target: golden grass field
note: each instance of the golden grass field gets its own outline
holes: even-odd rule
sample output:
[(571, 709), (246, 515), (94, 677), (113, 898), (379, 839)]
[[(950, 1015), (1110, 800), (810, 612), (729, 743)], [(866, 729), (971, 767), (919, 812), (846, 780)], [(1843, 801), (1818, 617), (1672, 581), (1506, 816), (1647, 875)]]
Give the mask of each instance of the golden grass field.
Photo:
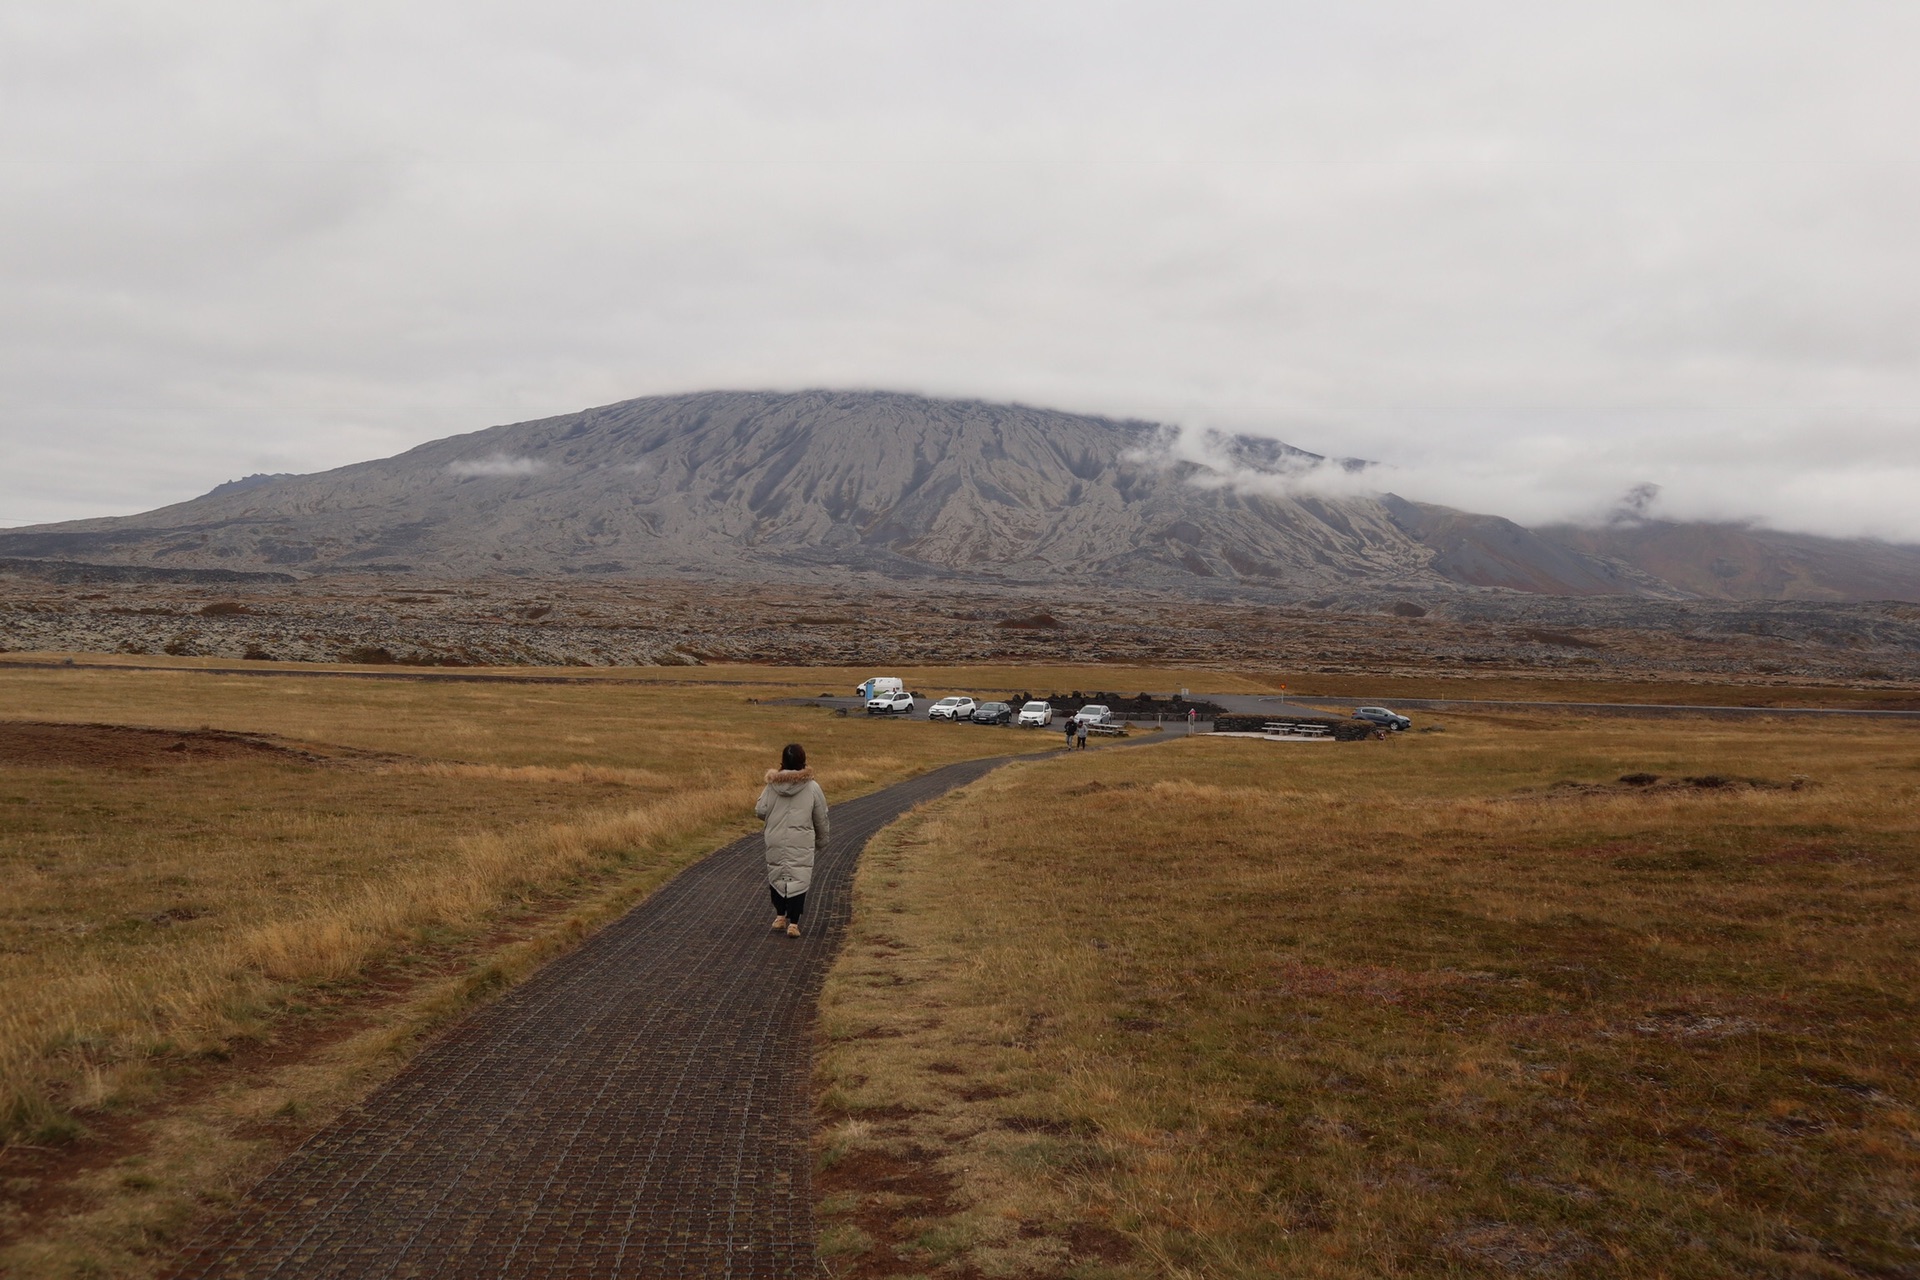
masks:
[[(1439, 717), (1447, 732), (1333, 747), (1206, 740), (1037, 761), (996, 775), (882, 835), (861, 873), (856, 934), (829, 988), (819, 1102), (829, 1265), (839, 1274), (1323, 1275), (1522, 1274), (1899, 1274), (1916, 1266), (1912, 882), (1920, 730), (1877, 723), (1634, 721), (1504, 712)], [(0, 735), (0, 1274), (141, 1277), (298, 1139), (397, 1069), (421, 1039), (629, 906), (705, 850), (752, 828), (751, 800), (782, 742), (803, 740), (836, 801), (966, 756), (1054, 748), (1054, 735), (873, 721), (763, 700), (850, 689), (868, 670), (732, 667), (552, 672), (579, 682), (546, 684), (227, 676), (192, 669), (245, 663), (76, 656), (76, 668), (34, 669), (0, 657), (0, 721), (143, 727), (165, 732), (50, 730), (66, 751), (35, 757), (16, 723)], [(1086, 689), (1264, 693), (1286, 676), (1096, 666), (896, 669), (926, 694)], [(1633, 771), (1751, 776), (1788, 786), (1579, 790)], [(1397, 689), (1406, 696), (1566, 697), (1564, 685), (1520, 680)], [(1598, 686), (1610, 701), (1672, 701), (1678, 686)], [(1741, 689), (1688, 685), (1688, 701), (1738, 701)], [(1810, 706), (1846, 691), (1767, 691)]]
[[(814, 708), (756, 706), (749, 698), (789, 695), (819, 673), (726, 673), (727, 684), (476, 684), (218, 676), (90, 668), (55, 671), (0, 667), (0, 720), (162, 727), (188, 735), (85, 734), (69, 753), (0, 762), (0, 1141), (5, 1140), (0, 1265), (22, 1275), (145, 1274), (167, 1241), (296, 1137), (395, 1068), (422, 1035), (634, 901), (693, 857), (750, 828), (761, 775), (789, 739), (807, 743), (830, 795), (843, 799), (958, 758), (1041, 747), (1035, 735), (838, 717)], [(122, 1129), (131, 1117), (144, 1127), (118, 1140), (125, 1153), (50, 1208), (33, 1157)], [(223, 1058), (282, 1054), (316, 1036), (324, 1046), (206, 1091)], [(272, 736), (265, 744), (222, 742), (202, 729)]]
[(1207, 737), (1012, 766), (898, 823), (873, 842), (858, 874), (855, 926), (824, 997), (817, 1107), (824, 1245), (833, 1275), (1336, 1277), (1491, 1276), (1844, 1277), (1920, 1275), (1920, 1043), (1915, 982), (1920, 942), (1920, 728), (1901, 724), (1640, 720), (1506, 713), (1421, 718), (1445, 730), (1337, 746)]

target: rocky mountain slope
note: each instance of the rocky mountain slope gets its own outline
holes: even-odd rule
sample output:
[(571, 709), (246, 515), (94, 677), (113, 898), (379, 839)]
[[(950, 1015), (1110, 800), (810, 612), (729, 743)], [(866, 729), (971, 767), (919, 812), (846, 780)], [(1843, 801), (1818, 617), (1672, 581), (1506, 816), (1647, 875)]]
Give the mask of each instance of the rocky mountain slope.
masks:
[(1440, 506), (1411, 502), (1389, 493), (1380, 501), (1398, 526), (1432, 552), (1429, 568), (1455, 583), (1552, 595), (1575, 596), (1617, 595), (1667, 597), (1678, 595), (1669, 583), (1619, 560), (1577, 550), (1500, 517), (1480, 515)]
[[(1437, 586), (1428, 552), (1377, 503), (1257, 496), (1191, 484), (1194, 469), (1141, 457), (1156, 441), (1155, 426), (1030, 408), (879, 393), (810, 392), (790, 395), (727, 393), (651, 398), (439, 440), (397, 456), (316, 475), (256, 477), (142, 516), (74, 522), (0, 534), (0, 555), (93, 562), (307, 571), (383, 570), (456, 577), (498, 572), (838, 578), (859, 570), (894, 578), (1084, 579), (1166, 585), (1242, 579), (1310, 588), (1357, 582)], [(1278, 465), (1272, 449), (1244, 451), (1245, 465)]]
[[(1564, 537), (1547, 537), (1500, 520), (1390, 498), (1322, 498), (1256, 482), (1314, 457), (1267, 440), (1223, 441), (1224, 473), (1169, 458), (1158, 426), (1010, 405), (884, 393), (815, 391), (798, 393), (711, 393), (649, 398), (437, 440), (397, 456), (312, 475), (247, 477), (191, 501), (144, 514), (0, 532), (0, 557), (127, 566), (291, 573), (388, 572), (457, 579), (491, 574), (680, 577), (843, 583), (875, 579), (1120, 585), (1212, 595), (1457, 589), (1462, 584), (1562, 595), (1682, 597), (1672, 575)], [(1897, 549), (1886, 574), (1887, 595), (1920, 598), (1920, 551)]]
[(1704, 599), (1809, 601), (1920, 600), (1920, 549), (1868, 539), (1835, 539), (1726, 524), (1633, 520), (1592, 528), (1560, 526), (1539, 530), (1542, 536), (1574, 551), (1624, 564)]

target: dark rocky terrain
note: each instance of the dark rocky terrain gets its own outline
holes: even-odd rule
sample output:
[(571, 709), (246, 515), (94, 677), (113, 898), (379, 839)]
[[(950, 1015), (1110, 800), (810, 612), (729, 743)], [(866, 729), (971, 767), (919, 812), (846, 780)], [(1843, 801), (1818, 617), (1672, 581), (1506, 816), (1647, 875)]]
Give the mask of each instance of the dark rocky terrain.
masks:
[(1815, 598), (1920, 598), (1920, 549), (1816, 539), (1719, 538), (1704, 564), (1694, 566), (1673, 538), (1644, 531), (1529, 531), (1509, 521), (1392, 498), (1318, 497), (1274, 480), (1319, 458), (1268, 440), (1218, 439), (1218, 469), (1172, 460), (1156, 425), (1008, 405), (873, 392), (716, 393), (650, 398), (438, 440), (397, 456), (314, 475), (263, 475), (226, 483), (200, 498), (141, 515), (0, 531), (0, 558), (139, 569), (298, 576), (374, 572), (436, 580), (494, 576), (719, 580), (849, 585), (939, 580), (976, 586), (1069, 585), (1173, 591), (1203, 599), (1301, 600), (1321, 593), (1451, 593), (1466, 585), (1566, 596)]
[(0, 651), (92, 652), (456, 667), (472, 665), (611, 666), (743, 662), (854, 666), (966, 662), (1187, 665), (1299, 673), (1465, 675), (1509, 673), (1574, 680), (1676, 675), (1717, 681), (1841, 683), (1896, 693), (1920, 680), (1920, 605), (1646, 601), (1620, 597), (1560, 598), (1501, 593), (1457, 593), (1429, 606), (1385, 595), (1366, 603), (1200, 603), (1162, 593), (1054, 588), (983, 588), (919, 582), (864, 588), (736, 583), (723, 590), (682, 580), (565, 579), (533, 582), (504, 578), (433, 583), (333, 574), (296, 583), (51, 582), (0, 573)]

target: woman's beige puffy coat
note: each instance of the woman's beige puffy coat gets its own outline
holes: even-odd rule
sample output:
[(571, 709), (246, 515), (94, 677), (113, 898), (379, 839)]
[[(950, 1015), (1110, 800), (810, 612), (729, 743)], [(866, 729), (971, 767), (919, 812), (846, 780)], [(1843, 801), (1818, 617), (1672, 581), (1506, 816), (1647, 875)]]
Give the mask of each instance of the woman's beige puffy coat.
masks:
[(765, 820), (764, 835), (769, 884), (785, 897), (805, 893), (810, 886), (816, 849), (829, 838), (828, 802), (809, 768), (795, 771), (771, 770), (766, 774), (766, 785), (756, 804), (756, 814)]

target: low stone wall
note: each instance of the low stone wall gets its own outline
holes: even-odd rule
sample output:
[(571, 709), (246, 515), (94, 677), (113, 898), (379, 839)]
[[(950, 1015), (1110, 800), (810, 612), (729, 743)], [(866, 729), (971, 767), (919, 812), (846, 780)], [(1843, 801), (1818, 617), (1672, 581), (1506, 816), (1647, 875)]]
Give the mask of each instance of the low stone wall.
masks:
[(1144, 693), (1132, 696), (1125, 696), (1109, 692), (1075, 692), (1068, 694), (1051, 693), (1035, 700), (1047, 701), (1059, 714), (1072, 714), (1088, 704), (1107, 705), (1117, 718), (1139, 721), (1154, 721), (1156, 716), (1163, 717), (1166, 723), (1185, 720), (1189, 710), (1196, 711), (1200, 720), (1211, 720), (1223, 710), (1217, 704), (1203, 699), (1184, 699), (1178, 696), (1163, 700)]

